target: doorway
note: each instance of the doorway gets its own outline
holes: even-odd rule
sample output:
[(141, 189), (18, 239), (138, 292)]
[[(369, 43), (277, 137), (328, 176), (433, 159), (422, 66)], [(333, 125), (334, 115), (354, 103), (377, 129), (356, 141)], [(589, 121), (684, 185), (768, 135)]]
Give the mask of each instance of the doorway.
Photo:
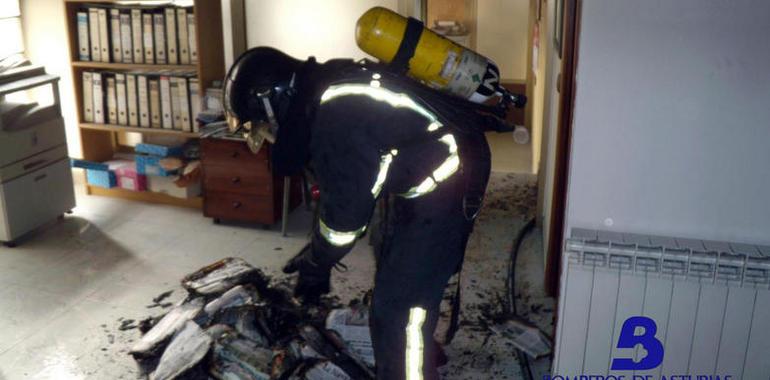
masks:
[[(503, 86), (516, 93), (527, 94), (527, 74), (530, 63), (527, 57), (529, 53), (528, 41), (529, 15), (528, 11), (530, 0), (497, 0), (493, 1), (463, 0), (423, 0), (419, 8), (423, 10), (421, 17), (426, 26), (450, 39), (483, 55), (496, 63), (500, 71)], [(537, 168), (534, 164), (533, 148), (537, 146), (530, 133), (529, 141), (523, 144), (515, 142), (512, 133), (488, 133), (487, 137), (492, 153), (492, 168), (493, 172), (512, 173), (535, 173)], [(525, 126), (527, 130), (532, 131), (531, 121), (524, 110), (513, 110), (508, 118), (516, 124)]]

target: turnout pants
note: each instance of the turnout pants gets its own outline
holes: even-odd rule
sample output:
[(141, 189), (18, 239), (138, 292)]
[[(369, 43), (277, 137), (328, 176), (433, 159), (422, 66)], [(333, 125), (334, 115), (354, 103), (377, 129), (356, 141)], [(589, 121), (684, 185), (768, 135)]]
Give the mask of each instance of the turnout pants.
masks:
[(410, 199), (395, 197), (390, 220), (390, 233), (386, 233), (383, 249), (378, 259), (372, 307), (371, 327), (378, 379), (396, 380), (439, 379), (436, 367), (436, 348), (433, 337), (444, 289), (450, 277), (461, 268), (468, 236), (473, 224), (463, 214), (463, 199), (464, 187), (459, 177), (442, 184), (432, 192), (421, 197)]

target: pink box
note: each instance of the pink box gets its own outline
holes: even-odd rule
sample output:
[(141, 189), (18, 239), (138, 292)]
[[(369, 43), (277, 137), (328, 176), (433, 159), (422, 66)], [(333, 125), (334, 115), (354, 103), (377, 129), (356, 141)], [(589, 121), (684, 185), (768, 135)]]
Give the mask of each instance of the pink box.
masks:
[(119, 188), (132, 191), (147, 191), (147, 180), (146, 176), (138, 173), (134, 162), (130, 162), (115, 169), (115, 171), (117, 178), (117, 184)]

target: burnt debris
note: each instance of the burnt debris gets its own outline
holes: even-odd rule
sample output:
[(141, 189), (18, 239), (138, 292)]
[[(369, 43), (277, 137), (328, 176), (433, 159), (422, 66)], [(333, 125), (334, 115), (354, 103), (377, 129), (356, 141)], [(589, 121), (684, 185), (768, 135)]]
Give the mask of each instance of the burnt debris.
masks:
[[(182, 285), (188, 292), (186, 299), (172, 307), (161, 317), (125, 322), (123, 327), (138, 330), (144, 335), (129, 350), (147, 377), (152, 380), (195, 379), (319, 380), (374, 379), (374, 362), (368, 328), (368, 307), (365, 300), (354, 303), (349, 307), (342, 305), (334, 298), (324, 298), (317, 305), (303, 306), (292, 296), (291, 288), (284, 282), (273, 281), (261, 271), (239, 258), (226, 258), (200, 269), (182, 279)], [(152, 305), (162, 306), (171, 292), (165, 292), (152, 300)]]

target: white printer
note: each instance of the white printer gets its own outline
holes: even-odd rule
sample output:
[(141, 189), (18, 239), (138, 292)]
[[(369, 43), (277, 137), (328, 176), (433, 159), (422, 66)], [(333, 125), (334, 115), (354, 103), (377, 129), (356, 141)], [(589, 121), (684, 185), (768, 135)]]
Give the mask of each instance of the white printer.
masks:
[[(42, 67), (28, 66), (10, 70), (0, 73), (0, 242), (8, 246), (13, 246), (19, 237), (71, 210), (75, 205), (73, 183), (65, 137), (64, 122), (62, 117), (58, 92), (58, 77), (45, 74)], [(42, 86), (49, 86), (53, 92), (53, 105), (44, 106), (32, 101), (12, 101), (8, 95), (38, 89)]]

